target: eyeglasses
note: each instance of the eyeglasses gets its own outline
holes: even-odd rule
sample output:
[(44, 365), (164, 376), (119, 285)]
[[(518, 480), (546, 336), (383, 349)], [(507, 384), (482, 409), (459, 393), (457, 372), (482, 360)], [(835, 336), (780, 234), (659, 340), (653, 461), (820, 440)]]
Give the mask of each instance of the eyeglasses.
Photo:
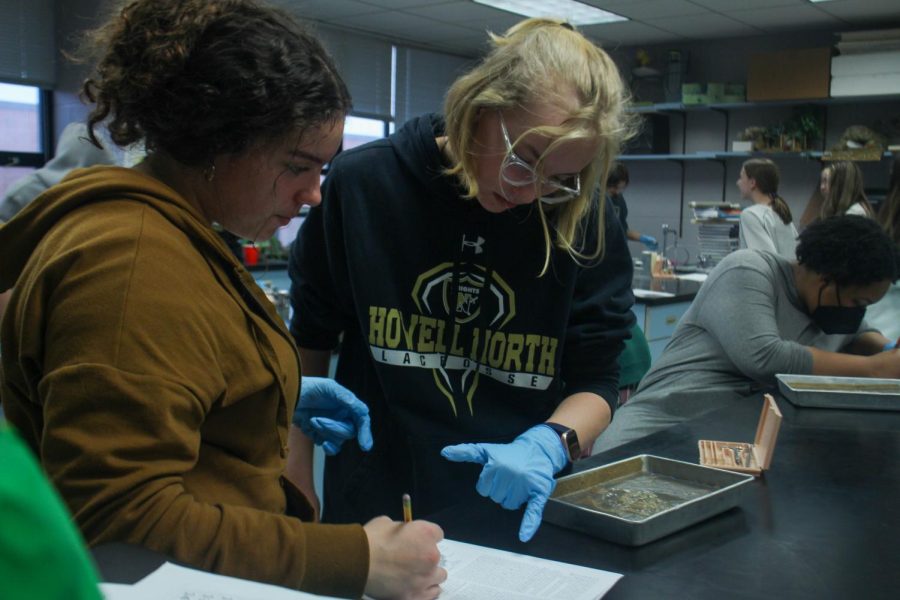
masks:
[(506, 147), (506, 154), (501, 164), (500, 175), (503, 181), (515, 187), (524, 187), (540, 183), (541, 190), (549, 189), (550, 193), (539, 198), (542, 203), (553, 205), (570, 201), (581, 194), (580, 175), (576, 174), (563, 179), (540, 176), (531, 165), (515, 153), (502, 113), (498, 110), (500, 125)]

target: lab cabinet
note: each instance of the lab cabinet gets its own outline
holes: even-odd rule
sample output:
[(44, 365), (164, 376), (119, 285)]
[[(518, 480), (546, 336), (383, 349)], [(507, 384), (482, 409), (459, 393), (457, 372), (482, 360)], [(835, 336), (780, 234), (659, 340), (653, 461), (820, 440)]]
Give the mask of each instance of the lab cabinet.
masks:
[(651, 304), (637, 303), (631, 308), (637, 319), (638, 326), (642, 329), (648, 341), (650, 349), (651, 361), (655, 362), (662, 352), (672, 335), (678, 323), (691, 304), (690, 300), (663, 304)]

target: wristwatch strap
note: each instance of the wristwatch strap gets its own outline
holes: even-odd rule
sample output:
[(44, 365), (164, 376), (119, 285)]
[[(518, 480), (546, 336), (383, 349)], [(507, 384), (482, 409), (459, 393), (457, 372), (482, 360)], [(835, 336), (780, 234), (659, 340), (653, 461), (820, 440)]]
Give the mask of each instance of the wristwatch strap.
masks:
[(552, 422), (543, 423), (552, 429), (559, 435), (564, 448), (566, 452), (569, 465), (570, 465), (580, 458), (581, 452), (579, 441), (575, 430), (564, 425)]

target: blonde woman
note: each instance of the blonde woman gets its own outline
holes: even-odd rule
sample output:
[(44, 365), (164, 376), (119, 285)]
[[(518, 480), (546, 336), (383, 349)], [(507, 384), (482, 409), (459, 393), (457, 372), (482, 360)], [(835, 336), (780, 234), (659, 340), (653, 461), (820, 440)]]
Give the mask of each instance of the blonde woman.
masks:
[[(528, 504), (518, 537), (525, 542), (536, 532), (556, 474), (588, 448), (609, 423), (617, 400), (618, 357), (632, 323), (631, 263), (623, 232), (602, 197), (591, 200), (627, 132), (624, 87), (611, 58), (567, 24), (553, 20), (529, 19), (492, 39), (493, 51), (449, 88), (444, 117), (429, 115), (409, 121), (394, 136), (339, 154), (323, 187), (323, 205), (311, 212), (292, 250), (290, 266), (295, 317), (292, 326), (307, 373), (325, 374), (330, 353), (343, 333), (336, 378), (370, 406), (374, 446), (368, 454), (351, 442), (326, 464), (323, 519), (341, 522), (398, 509), (401, 493), (410, 492), (418, 512), (426, 515), (480, 493), (512, 510)], [(309, 456), (287, 470), (302, 485), (309, 485)], [(291, 456), (307, 453), (311, 442), (294, 428)]]
[(779, 171), (774, 162), (768, 159), (751, 159), (743, 163), (737, 183), (742, 198), (752, 201), (753, 205), (742, 211), (740, 221), (740, 242), (742, 247), (772, 252), (780, 255), (789, 260), (794, 260), (798, 233), (793, 223), (793, 218), (790, 209), (784, 199), (778, 195)]
[(849, 161), (840, 161), (830, 163), (823, 168), (820, 178), (820, 188), (823, 198), (820, 218), (843, 215), (856, 215), (874, 218), (875, 213), (864, 192), (864, 185), (862, 173), (856, 163)]

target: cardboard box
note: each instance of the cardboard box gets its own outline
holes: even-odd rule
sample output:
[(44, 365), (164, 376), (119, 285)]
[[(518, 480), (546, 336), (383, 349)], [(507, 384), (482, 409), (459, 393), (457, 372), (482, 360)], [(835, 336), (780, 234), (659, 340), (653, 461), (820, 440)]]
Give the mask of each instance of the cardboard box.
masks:
[(725, 96), (726, 84), (722, 82), (709, 82), (706, 86), (706, 93), (710, 102), (714, 103), (717, 102), (721, 102), (723, 97)]
[(688, 105), (709, 104), (709, 97), (705, 94), (683, 94), (682, 99), (682, 104)]
[(750, 57), (747, 84), (747, 97), (749, 101), (783, 100), (825, 98), (829, 97), (831, 56), (832, 50), (828, 47), (755, 54)]

